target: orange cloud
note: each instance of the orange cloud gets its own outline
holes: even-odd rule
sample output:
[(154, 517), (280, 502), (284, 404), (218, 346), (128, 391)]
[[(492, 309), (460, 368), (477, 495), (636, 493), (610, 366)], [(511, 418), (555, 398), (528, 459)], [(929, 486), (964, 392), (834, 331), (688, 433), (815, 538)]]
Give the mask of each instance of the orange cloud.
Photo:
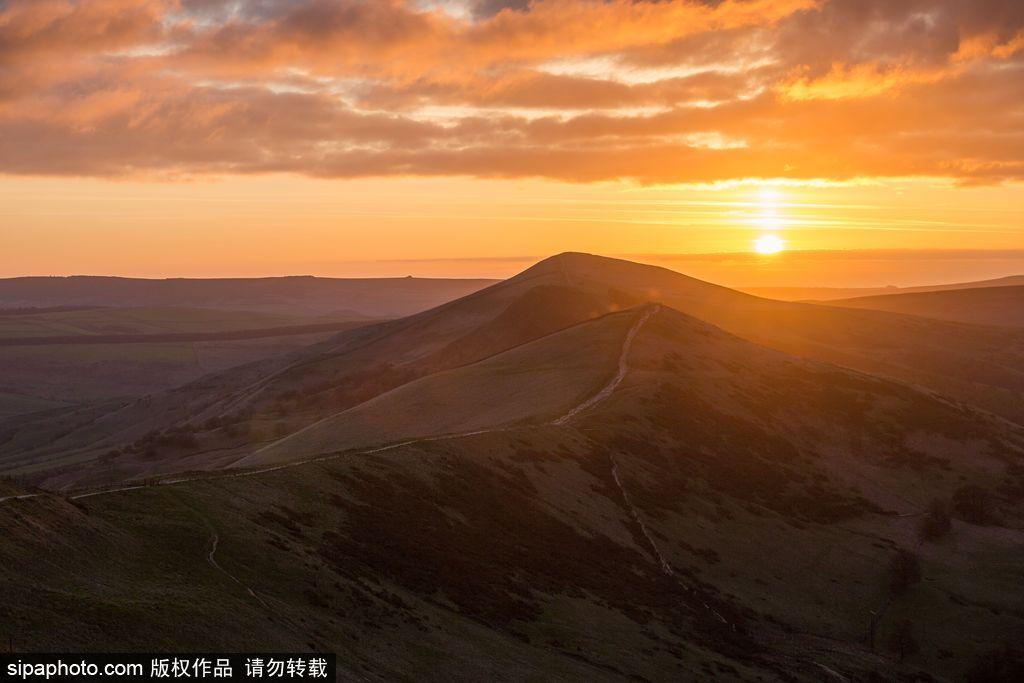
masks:
[(772, 23), (815, 4), (816, 0), (728, 0), (712, 5), (695, 2), (658, 2), (627, 0), (535, 0), (525, 12), (503, 11), (480, 23), (466, 23), (438, 13), (421, 12), (402, 0), (378, 0), (374, 2), (313, 0), (264, 22), (234, 20), (213, 29), (195, 28), (190, 45), (170, 58), (175, 65), (224, 74), (240, 75), (282, 68), (302, 68), (324, 75), (367, 75), (414, 79), (430, 74), (470, 73), (511, 62), (533, 63), (556, 58), (577, 57), (672, 41), (696, 33)]
[(915, 175), (952, 177), (964, 183), (1024, 179), (1024, 9), (1018, 0), (819, 0), (723, 0), (554, 0), (466, 5), (465, 13), (426, 10), (411, 0), (263, 0), (240, 4), (223, 0), (10, 0), (0, 4), (0, 173), (118, 176), (288, 172), (317, 176), (411, 175), (540, 176), (575, 181), (628, 178), (646, 182), (708, 181), (755, 177), (842, 178)]
[(946, 69), (917, 69), (898, 66), (886, 68), (876, 63), (864, 63), (851, 66), (843, 64), (834, 64), (829, 72), (823, 76), (815, 79), (800, 77), (780, 84), (777, 89), (784, 98), (794, 100), (865, 98), (877, 97), (891, 91), (911, 84), (934, 83), (942, 80), (950, 74)]
[(107, 50), (130, 46), (158, 38), (163, 32), (160, 21), (175, 4), (167, 0), (90, 0), (86, 2), (70, 2), (66, 0), (8, 0), (0, 8), (0, 64), (10, 64), (19, 60), (58, 53), (88, 53), (95, 50)]

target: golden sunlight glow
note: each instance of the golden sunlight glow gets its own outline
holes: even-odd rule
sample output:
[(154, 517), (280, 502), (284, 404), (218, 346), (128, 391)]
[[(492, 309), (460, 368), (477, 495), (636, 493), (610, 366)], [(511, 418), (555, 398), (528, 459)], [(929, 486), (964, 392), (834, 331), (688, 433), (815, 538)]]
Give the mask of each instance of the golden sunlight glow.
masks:
[(773, 187), (763, 187), (759, 190), (757, 205), (758, 211), (753, 220), (759, 228), (764, 231), (776, 231), (782, 228), (782, 220), (778, 212), (780, 196), (779, 190)]
[(636, 259), (669, 259), (688, 274), (729, 286), (910, 286), (1024, 274), (1024, 152), (1020, 145), (1024, 27), (1023, 0), (867, 3), (872, 10), (850, 11), (851, 0), (757, 0), (652, 2), (579, 0), (306, 0), (247, 2), (219, 0), (0, 1), (0, 277), (89, 274), (143, 277), (259, 277), (269, 275), (507, 277), (552, 253), (579, 251)]
[(785, 245), (785, 241), (773, 234), (768, 234), (757, 238), (754, 242), (754, 248), (757, 253), (766, 255), (778, 253), (784, 249)]
[[(71, 178), (0, 177), (0, 278), (33, 275), (116, 274), (137, 277), (252, 277), (303, 274), (337, 277), (509, 277), (545, 256), (569, 250), (655, 262), (706, 280), (733, 287), (774, 286), (908, 286), (984, 279), (1024, 273), (1024, 208), (1019, 200), (1024, 184), (961, 187), (921, 180), (839, 184), (787, 183), (639, 187), (630, 183), (570, 184), (540, 180), (445, 178), (317, 179), (277, 174), (223, 178), (213, 182), (165, 182)], [(786, 241), (782, 253), (750, 260), (727, 257), (741, 251), (755, 256), (754, 239), (775, 234)], [(922, 255), (938, 242), (950, 249), (949, 260)], [(860, 252), (866, 249), (893, 252), (881, 259)], [(820, 253), (841, 250), (848, 256), (840, 259)], [(681, 254), (718, 256), (678, 260)]]

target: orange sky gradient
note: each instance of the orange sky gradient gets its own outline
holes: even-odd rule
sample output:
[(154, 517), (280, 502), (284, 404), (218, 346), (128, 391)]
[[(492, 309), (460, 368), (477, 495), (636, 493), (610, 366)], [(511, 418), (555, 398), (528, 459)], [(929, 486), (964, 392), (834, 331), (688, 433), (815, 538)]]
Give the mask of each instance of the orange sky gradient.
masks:
[[(729, 285), (908, 285), (1024, 273), (1024, 5), (1017, 0), (747, 0), (654, 2), (645, 0), (255, 0), (243, 4), (224, 0), (0, 0), (0, 275), (107, 274), (138, 276), (373, 275), (506, 276), (536, 258), (569, 249), (657, 261)], [(781, 255), (751, 256), (754, 240), (777, 234), (787, 247)]]

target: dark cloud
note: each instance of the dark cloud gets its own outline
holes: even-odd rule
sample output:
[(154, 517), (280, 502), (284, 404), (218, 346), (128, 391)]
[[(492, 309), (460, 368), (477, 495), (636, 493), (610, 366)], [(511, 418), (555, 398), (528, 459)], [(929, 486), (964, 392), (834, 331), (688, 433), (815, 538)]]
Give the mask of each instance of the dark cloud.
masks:
[(521, 12), (527, 10), (529, 4), (529, 0), (477, 0), (473, 5), (473, 14), (478, 19), (487, 19), (504, 10), (516, 11)]

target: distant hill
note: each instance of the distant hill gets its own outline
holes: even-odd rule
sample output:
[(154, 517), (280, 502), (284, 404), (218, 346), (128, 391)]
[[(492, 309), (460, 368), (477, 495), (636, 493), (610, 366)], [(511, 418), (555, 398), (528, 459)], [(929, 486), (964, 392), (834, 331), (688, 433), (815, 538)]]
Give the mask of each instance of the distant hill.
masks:
[(863, 297), (830, 301), (830, 305), (852, 308), (879, 310), (968, 323), (1020, 327), (1024, 326), (1024, 286), (996, 286), (998, 287), (971, 288), (924, 292), (905, 293)]
[(298, 349), (371, 321), (357, 315), (294, 315), (271, 312), (192, 308), (162, 308), (64, 307), (21, 309), (0, 314), (0, 417), (25, 414), (58, 406), (132, 397), (165, 390), (186, 383), (213, 372)]
[(133, 397), (168, 389), (230, 367), (288, 353), (373, 319), (407, 316), (476, 291), (493, 281), (407, 278), (343, 279), (300, 277), (249, 279), (180, 279), (158, 280), (84, 276), (0, 278), (0, 419), (56, 406)]
[(81, 307), (54, 309), (18, 309), (18, 313), (0, 311), (0, 346), (40, 344), (55, 344), (152, 342), (167, 338), (176, 341), (201, 341), (229, 336), (237, 338), (261, 336), (268, 337), (302, 332), (302, 328), (312, 328), (311, 332), (328, 331), (331, 326), (366, 319), (358, 314), (302, 315), (258, 311), (177, 307), (171, 308), (148, 308)]
[(430, 308), (493, 284), (493, 280), (466, 279), (385, 278), (341, 279), (306, 276), (258, 278), (192, 279), (147, 279), (83, 276), (65, 277), (29, 277), (0, 279), (0, 309), (83, 306), (138, 307), (184, 307), (247, 310), (291, 314), (295, 315), (353, 313), (369, 317), (394, 317), (407, 315)]
[(995, 287), (1024, 286), (1024, 274), (988, 280), (909, 287), (898, 287), (894, 286), (867, 288), (798, 287), (744, 287), (739, 290), (758, 296), (787, 301), (824, 301), (881, 295)]

